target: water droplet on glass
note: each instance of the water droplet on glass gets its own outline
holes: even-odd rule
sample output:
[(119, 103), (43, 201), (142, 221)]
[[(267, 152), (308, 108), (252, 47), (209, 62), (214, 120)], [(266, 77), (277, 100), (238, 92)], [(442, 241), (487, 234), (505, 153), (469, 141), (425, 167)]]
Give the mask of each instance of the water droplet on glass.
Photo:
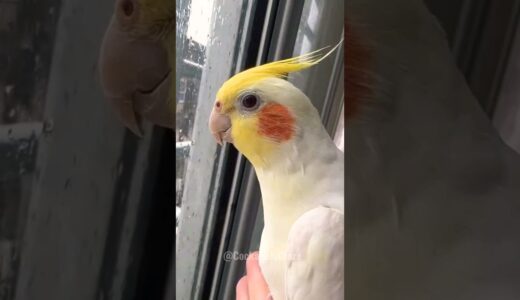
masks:
[(120, 176), (121, 176), (123, 172), (124, 167), (123, 164), (124, 163), (120, 163), (118, 164), (117, 175)]
[(49, 119), (47, 120), (45, 120), (43, 124), (43, 132), (46, 133), (50, 133), (52, 132), (54, 128), (54, 124), (53, 120)]
[(8, 85), (6, 86), (5, 87), (5, 92), (7, 95), (11, 94), (15, 87), (14, 85)]

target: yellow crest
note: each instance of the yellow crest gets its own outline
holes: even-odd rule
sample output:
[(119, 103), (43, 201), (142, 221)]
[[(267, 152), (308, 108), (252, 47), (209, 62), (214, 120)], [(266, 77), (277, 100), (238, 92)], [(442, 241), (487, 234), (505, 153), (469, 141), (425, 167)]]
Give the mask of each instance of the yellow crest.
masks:
[(230, 105), (228, 101), (233, 101), (240, 92), (249, 87), (255, 83), (268, 78), (286, 78), (288, 74), (306, 69), (319, 63), (336, 50), (341, 44), (343, 40), (342, 40), (329, 51), (325, 52), (329, 47), (325, 47), (300, 56), (281, 60), (254, 67), (241, 72), (228, 79), (221, 87), (217, 94), (217, 98), (223, 105), (224, 109)]

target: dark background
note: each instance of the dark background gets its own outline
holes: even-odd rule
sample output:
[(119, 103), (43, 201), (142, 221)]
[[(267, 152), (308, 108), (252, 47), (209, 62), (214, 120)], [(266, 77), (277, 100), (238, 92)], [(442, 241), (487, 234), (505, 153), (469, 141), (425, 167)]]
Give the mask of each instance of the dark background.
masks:
[(97, 67), (99, 47), (113, 8), (114, 1), (0, 0), (0, 300), (65, 299), (164, 299), (167, 279), (173, 268), (174, 222), (174, 159), (173, 132), (158, 128), (146, 127), (146, 137), (140, 140), (124, 129), (102, 96)]

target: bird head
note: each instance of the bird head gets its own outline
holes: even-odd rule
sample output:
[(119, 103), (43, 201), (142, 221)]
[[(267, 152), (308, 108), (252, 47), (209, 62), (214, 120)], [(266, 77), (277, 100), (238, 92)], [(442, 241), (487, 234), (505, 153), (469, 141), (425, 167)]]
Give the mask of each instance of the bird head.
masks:
[(264, 168), (277, 157), (281, 150), (293, 144), (305, 134), (307, 128), (317, 127), (322, 128), (320, 116), (306, 95), (285, 79), (289, 73), (300, 71), (310, 67), (320, 62), (337, 48), (339, 44), (327, 53), (322, 49), (300, 56), (269, 63), (248, 69), (231, 77), (221, 87), (217, 93), (209, 121), (210, 130), (219, 144), (224, 141), (232, 143), (257, 168)]
[(115, 11), (105, 34), (101, 48), (99, 62), (101, 82), (106, 99), (110, 102), (124, 125), (138, 135), (142, 135), (142, 119), (146, 119), (158, 125), (173, 128), (174, 112), (173, 107), (168, 99), (173, 79), (171, 63), (173, 61), (169, 56), (167, 44), (173, 34), (173, 7), (168, 0), (155, 1), (143, 0), (116, 0)]

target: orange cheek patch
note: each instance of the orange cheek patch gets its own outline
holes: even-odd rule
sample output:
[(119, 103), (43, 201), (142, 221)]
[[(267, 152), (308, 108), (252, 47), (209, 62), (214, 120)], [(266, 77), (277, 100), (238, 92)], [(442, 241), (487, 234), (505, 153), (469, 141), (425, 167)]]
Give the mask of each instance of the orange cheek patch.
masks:
[(283, 105), (274, 103), (270, 103), (265, 106), (259, 113), (259, 134), (270, 138), (278, 142), (281, 142), (289, 140), (293, 137), (295, 130), (295, 119), (287, 108)]
[(345, 65), (345, 84), (346, 88), (345, 107), (346, 119), (352, 118), (358, 112), (361, 100), (370, 94), (368, 73), (367, 72), (368, 65), (370, 58), (370, 54), (367, 48), (362, 43), (359, 38), (352, 29), (352, 27), (346, 18), (345, 23), (346, 47), (344, 52), (346, 64)]

